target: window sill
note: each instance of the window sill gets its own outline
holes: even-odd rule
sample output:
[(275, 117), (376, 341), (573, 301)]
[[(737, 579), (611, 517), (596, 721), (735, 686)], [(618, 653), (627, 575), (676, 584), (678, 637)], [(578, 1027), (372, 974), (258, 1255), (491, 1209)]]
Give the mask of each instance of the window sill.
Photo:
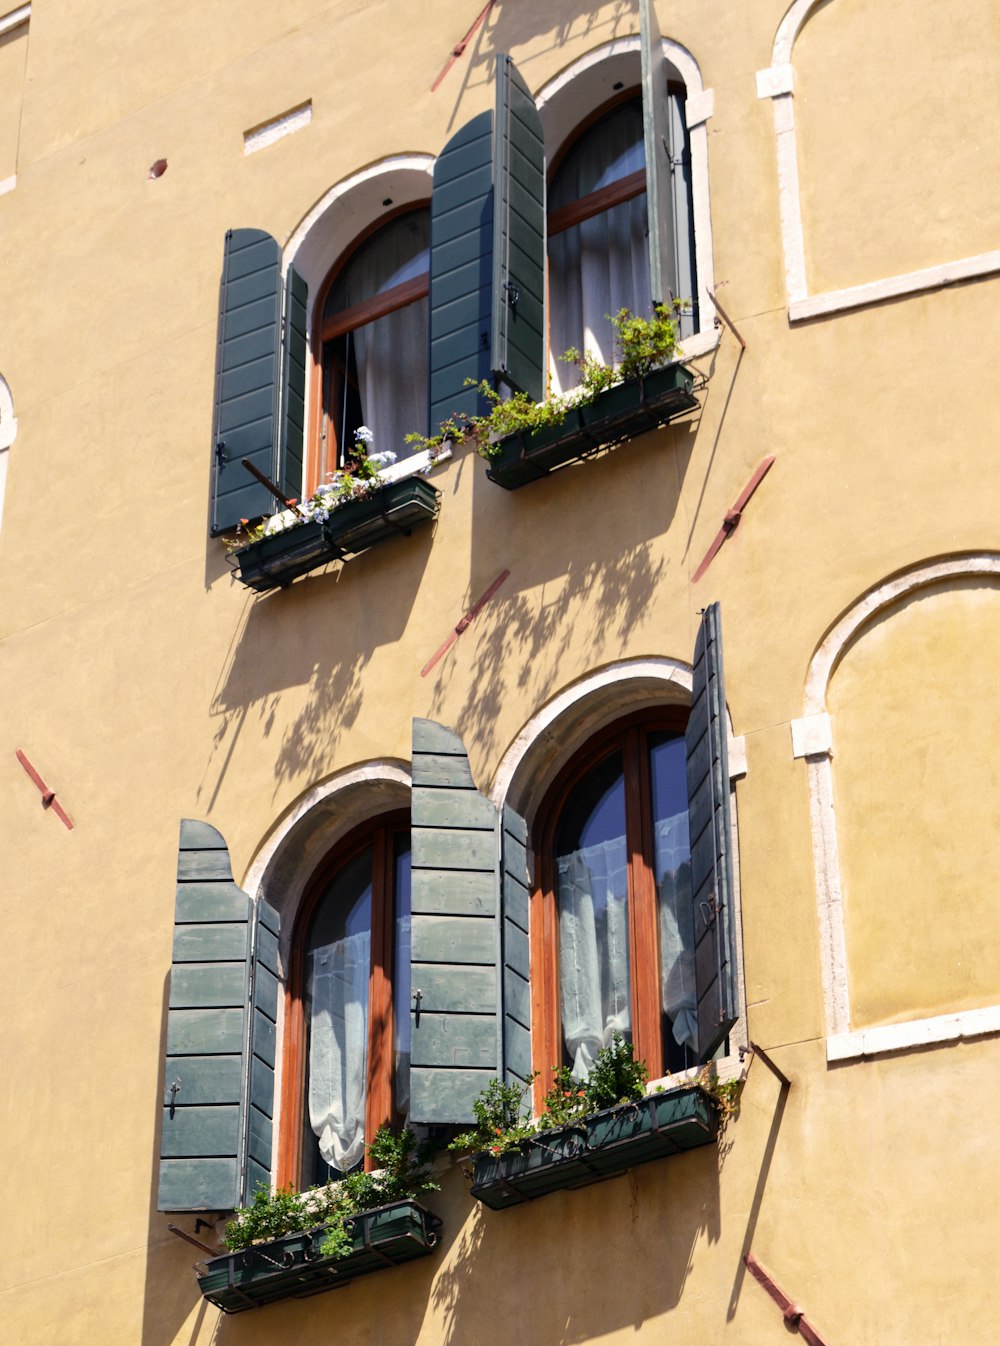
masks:
[(574, 461), (578, 461), (639, 434), (654, 429), (700, 405), (694, 392), (695, 374), (681, 362), (674, 362), (637, 380), (613, 386), (588, 403), (570, 409), (562, 424), (507, 436), (495, 446), (496, 451), (490, 459), (487, 474), (492, 481), (508, 490), (516, 489)]
[(295, 579), (334, 560), (344, 560), (400, 533), (407, 535), (416, 527), (435, 520), (440, 504), (440, 493), (421, 478), (409, 474), (404, 480), (389, 481), (372, 496), (347, 502), (334, 509), (326, 523), (304, 522), (251, 543), (233, 552), (231, 557), (239, 582), (258, 592), (288, 586)]
[(229, 1315), (290, 1298), (301, 1298), (340, 1286), (360, 1276), (429, 1255), (437, 1245), (441, 1219), (416, 1202), (406, 1201), (358, 1214), (352, 1221), (352, 1252), (343, 1258), (323, 1257), (319, 1250), (326, 1229), (290, 1234), (281, 1239), (213, 1258), (196, 1266), (202, 1297)]
[(482, 1154), (475, 1156), (472, 1195), (488, 1207), (499, 1210), (564, 1189), (578, 1187), (616, 1176), (637, 1165), (715, 1142), (719, 1127), (719, 1109), (713, 1097), (699, 1086), (687, 1086), (650, 1094), (636, 1103), (594, 1114), (575, 1125), (552, 1130), (500, 1155)]

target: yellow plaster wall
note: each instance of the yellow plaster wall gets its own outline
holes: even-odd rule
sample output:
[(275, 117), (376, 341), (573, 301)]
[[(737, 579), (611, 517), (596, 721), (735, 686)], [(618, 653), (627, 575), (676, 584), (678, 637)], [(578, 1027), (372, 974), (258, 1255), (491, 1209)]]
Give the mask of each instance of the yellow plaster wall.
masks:
[(995, 113), (1000, 97), (1000, 76), (994, 56), (1000, 41), (1000, 14), (992, 0), (964, 0), (959, 8), (943, 0), (919, 4), (890, 0), (874, 5), (862, 0), (837, 0), (817, 7), (802, 29), (792, 52), (804, 232), (810, 290), (815, 293), (850, 286), (995, 250), (1000, 232), (1000, 186), (993, 168), (1000, 154), (1000, 134)]
[(849, 650), (833, 678), (829, 703), (834, 725), (834, 773), (845, 898), (845, 919), (853, 1024), (862, 1026), (988, 1005), (1000, 1001), (1000, 921), (988, 896), (990, 878), (1000, 864), (1000, 843), (995, 826), (1000, 771), (994, 714), (995, 670), (1000, 651), (1000, 588), (979, 579), (922, 591), (882, 615)]

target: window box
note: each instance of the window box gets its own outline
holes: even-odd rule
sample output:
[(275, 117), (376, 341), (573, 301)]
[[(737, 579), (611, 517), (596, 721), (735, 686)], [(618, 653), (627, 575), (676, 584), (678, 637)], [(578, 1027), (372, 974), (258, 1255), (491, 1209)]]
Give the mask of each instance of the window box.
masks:
[(521, 1146), (497, 1156), (482, 1153), (475, 1158), (472, 1195), (492, 1209), (502, 1209), (558, 1190), (580, 1186), (620, 1174), (637, 1165), (714, 1142), (718, 1131), (718, 1107), (712, 1096), (700, 1087), (684, 1087), (650, 1095), (640, 1101), (592, 1115), (577, 1126), (542, 1134)]
[(335, 509), (326, 523), (303, 522), (273, 535), (261, 538), (231, 553), (240, 582), (259, 592), (289, 585), (294, 579), (334, 560), (345, 559), (397, 534), (409, 535), (413, 528), (433, 520), (438, 512), (441, 493), (420, 477), (387, 483), (370, 497), (348, 501)]
[(199, 1286), (204, 1298), (229, 1314), (290, 1298), (301, 1298), (332, 1289), (362, 1275), (429, 1255), (437, 1244), (441, 1220), (415, 1201), (406, 1201), (360, 1213), (351, 1220), (352, 1252), (343, 1258), (322, 1257), (320, 1250), (325, 1228), (290, 1234), (280, 1239), (217, 1257), (200, 1264)]
[(571, 409), (562, 424), (517, 433), (500, 440), (498, 453), (490, 459), (487, 474), (491, 480), (509, 490), (516, 489), (547, 474), (557, 468), (592, 455), (601, 449), (655, 428), (699, 405), (694, 392), (694, 373), (680, 362), (675, 362), (636, 380), (609, 388), (591, 402)]

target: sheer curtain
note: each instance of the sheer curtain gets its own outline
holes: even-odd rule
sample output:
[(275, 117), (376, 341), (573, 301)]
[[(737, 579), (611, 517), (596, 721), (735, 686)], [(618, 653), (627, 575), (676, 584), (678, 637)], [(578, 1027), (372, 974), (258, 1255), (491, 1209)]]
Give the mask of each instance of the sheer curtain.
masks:
[(310, 1126), (318, 1138), (320, 1154), (329, 1166), (345, 1173), (363, 1159), (365, 1142), (364, 1131), (367, 1042), (368, 993), (370, 970), (370, 931), (363, 930), (315, 949), (310, 954), (311, 1003), (308, 1099)]
[(654, 868), (658, 898), (662, 1008), (671, 1021), (673, 1035), (677, 1043), (697, 1048), (696, 994), (694, 975), (694, 942), (688, 814), (684, 813), (654, 821)]
[[(644, 193), (549, 237), (550, 330), (550, 372), (555, 390), (564, 390), (579, 382), (575, 367), (558, 359), (571, 346), (609, 362), (613, 359), (612, 328), (608, 317), (624, 307), (646, 316), (651, 309), (647, 240), (647, 207)], [(641, 105), (637, 100), (613, 111), (577, 142), (557, 174), (550, 193), (549, 207), (552, 212), (645, 167)]]

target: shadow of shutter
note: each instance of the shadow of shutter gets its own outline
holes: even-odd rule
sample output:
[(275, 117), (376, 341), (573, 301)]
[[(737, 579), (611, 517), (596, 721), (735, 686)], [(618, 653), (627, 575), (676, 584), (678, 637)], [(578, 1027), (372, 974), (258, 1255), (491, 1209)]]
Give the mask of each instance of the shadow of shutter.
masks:
[(291, 265), (287, 273), (285, 287), (284, 332), (282, 366), (282, 402), (280, 451), (275, 480), (287, 497), (299, 499), (303, 488), (303, 460), (305, 413), (305, 376), (307, 352), (306, 316), (308, 292), (306, 282)]
[(686, 731), (687, 770), (691, 855), (698, 1032), (697, 1051), (700, 1061), (709, 1059), (738, 1020), (737, 969), (734, 944), (733, 891), (727, 735), (719, 605), (714, 603), (705, 611), (695, 644), (691, 710)]

